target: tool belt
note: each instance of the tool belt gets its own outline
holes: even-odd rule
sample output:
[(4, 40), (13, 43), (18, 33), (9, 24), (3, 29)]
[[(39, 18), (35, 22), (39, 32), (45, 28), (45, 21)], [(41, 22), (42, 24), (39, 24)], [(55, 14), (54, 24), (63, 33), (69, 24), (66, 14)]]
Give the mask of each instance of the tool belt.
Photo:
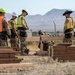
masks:
[(27, 29), (23, 27), (19, 27), (16, 29), (21, 30), (25, 30)]
[(25, 28), (21, 27), (18, 27), (19, 35), (22, 37), (27, 37), (27, 32), (26, 32)]
[(74, 30), (71, 28), (69, 30), (68, 28), (65, 32), (65, 38), (69, 39), (70, 38), (72, 37), (72, 33), (70, 33)]
[(0, 33), (0, 39), (5, 40), (7, 39), (7, 33), (8, 32), (4, 31)]
[(14, 38), (15, 38), (16, 34), (17, 33), (13, 32), (12, 28), (11, 30), (11, 37)]
[(73, 31), (73, 28), (70, 28), (66, 30), (65, 33)]

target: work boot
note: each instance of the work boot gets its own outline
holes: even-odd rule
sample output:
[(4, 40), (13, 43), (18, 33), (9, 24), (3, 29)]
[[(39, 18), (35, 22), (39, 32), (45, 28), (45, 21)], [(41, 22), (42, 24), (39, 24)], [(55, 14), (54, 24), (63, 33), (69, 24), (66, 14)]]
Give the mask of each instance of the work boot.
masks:
[(21, 55), (27, 55), (25, 53), (21, 51)]
[(25, 49), (24, 54), (25, 52), (28, 56), (29, 52), (29, 49)]

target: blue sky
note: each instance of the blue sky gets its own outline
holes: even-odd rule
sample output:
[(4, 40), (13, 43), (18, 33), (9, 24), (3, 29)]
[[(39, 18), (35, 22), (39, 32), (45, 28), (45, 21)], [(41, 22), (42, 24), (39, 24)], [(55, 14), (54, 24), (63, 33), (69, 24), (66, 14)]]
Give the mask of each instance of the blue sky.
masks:
[(22, 9), (26, 9), (30, 15), (41, 14), (42, 15), (54, 8), (61, 9), (68, 9), (75, 10), (75, 0), (0, 0), (0, 7), (2, 7), (6, 9), (7, 13), (12, 13), (13, 11), (17, 13), (18, 14), (20, 14)]

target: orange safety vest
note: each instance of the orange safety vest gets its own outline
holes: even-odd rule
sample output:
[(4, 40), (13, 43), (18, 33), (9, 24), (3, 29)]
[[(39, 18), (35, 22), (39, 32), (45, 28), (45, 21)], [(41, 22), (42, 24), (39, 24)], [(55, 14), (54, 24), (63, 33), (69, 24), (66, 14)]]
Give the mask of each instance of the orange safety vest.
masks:
[(2, 24), (3, 16), (0, 16), (0, 32), (2, 32), (3, 26)]

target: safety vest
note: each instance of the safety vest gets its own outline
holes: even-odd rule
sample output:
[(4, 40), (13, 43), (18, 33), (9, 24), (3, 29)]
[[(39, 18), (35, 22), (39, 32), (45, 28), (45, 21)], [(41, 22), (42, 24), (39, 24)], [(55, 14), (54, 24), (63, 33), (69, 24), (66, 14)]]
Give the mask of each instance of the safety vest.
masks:
[(2, 24), (3, 16), (0, 16), (0, 32), (2, 32), (3, 26)]
[[(24, 16), (19, 16), (17, 19), (17, 27), (23, 27), (21, 22), (21, 18)], [(24, 24), (26, 25), (27, 24), (25, 18), (24, 19)]]
[(72, 18), (67, 18), (68, 22), (66, 26), (66, 21), (65, 19), (64, 27), (66, 27), (66, 29), (73, 28), (74, 28), (74, 22)]
[(17, 29), (17, 25), (16, 20), (9, 20), (9, 26), (11, 30), (13, 28), (11, 24), (12, 21), (14, 24), (14, 28)]

